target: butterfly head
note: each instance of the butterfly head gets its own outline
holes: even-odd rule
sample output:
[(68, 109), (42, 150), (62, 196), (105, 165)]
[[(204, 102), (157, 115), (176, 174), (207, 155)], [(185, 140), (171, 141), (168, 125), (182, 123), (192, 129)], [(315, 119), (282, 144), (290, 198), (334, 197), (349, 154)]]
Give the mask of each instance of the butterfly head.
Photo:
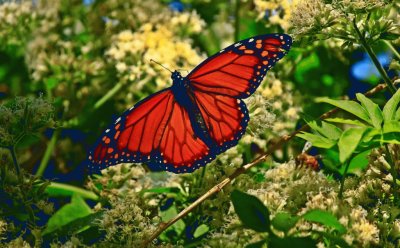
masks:
[(173, 72), (172, 73), (171, 77), (173, 81), (179, 81), (183, 79), (182, 75), (176, 70)]

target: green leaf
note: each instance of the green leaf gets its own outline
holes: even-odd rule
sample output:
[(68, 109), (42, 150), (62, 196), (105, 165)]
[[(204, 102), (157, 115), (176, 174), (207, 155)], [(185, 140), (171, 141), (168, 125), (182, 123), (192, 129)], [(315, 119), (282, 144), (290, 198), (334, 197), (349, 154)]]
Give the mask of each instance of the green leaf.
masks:
[(365, 128), (349, 128), (343, 132), (338, 142), (339, 154), (339, 158), (341, 163), (343, 163), (348, 160), (353, 153), (356, 149), (360, 142), (363, 135), (366, 130)]
[(142, 190), (141, 192), (143, 193), (148, 192), (161, 194), (164, 193), (173, 193), (175, 194), (180, 193), (180, 189), (177, 187), (157, 187), (159, 188), (154, 188)]
[(400, 36), (400, 34), (392, 32), (384, 32), (380, 34), (380, 39), (387, 40), (395, 40), (399, 38)]
[(50, 233), (59, 229), (73, 221), (87, 216), (93, 212), (90, 208), (83, 199), (83, 198), (76, 194), (72, 196), (71, 202), (65, 205), (58, 210), (49, 220), (45, 229), (42, 234), (44, 235)]
[(45, 80), (45, 84), (48, 90), (51, 90), (57, 86), (58, 82), (58, 80), (56, 78), (50, 77), (46, 79)]
[(205, 225), (206, 224), (201, 224), (201, 225), (197, 227), (193, 235), (195, 239), (196, 238), (197, 238), (205, 234), (209, 231), (209, 226)]
[(313, 210), (311, 210), (306, 213), (302, 216), (303, 219), (308, 221), (313, 222), (319, 223), (327, 227), (329, 227), (333, 228), (343, 234), (344, 233), (346, 232), (346, 228), (342, 225), (332, 213), (325, 211), (317, 209)]
[(231, 198), (235, 211), (244, 225), (245, 226), (254, 230), (258, 232), (270, 232), (270, 222), (269, 215), (270, 215), (268, 210), (260, 200), (256, 197), (242, 192), (235, 189), (231, 194)]
[(248, 248), (261, 248), (265, 245), (263, 244), (266, 244), (266, 240), (260, 240), (262, 241), (258, 241), (254, 243), (249, 244), (244, 247)]
[(94, 193), (85, 189), (81, 188), (71, 185), (61, 183), (51, 182), (46, 188), (45, 192), (51, 196), (71, 196), (75, 194), (87, 199), (90, 199), (96, 201), (98, 200), (98, 196)]
[(366, 128), (366, 131), (365, 131), (361, 142), (359, 143), (366, 143), (370, 142), (374, 139), (379, 138), (382, 134), (382, 130), (373, 128)]
[(47, 233), (43, 235), (46, 238), (50, 238), (55, 236), (64, 236), (79, 233), (93, 226), (96, 226), (95, 222), (101, 219), (103, 214), (104, 214), (104, 211), (100, 211), (88, 215), (84, 217), (74, 220), (61, 227), (60, 228), (53, 231), (54, 232)]
[(375, 128), (380, 129), (383, 121), (383, 115), (381, 110), (378, 105), (368, 98), (363, 95), (363, 94), (358, 93), (357, 92), (356, 97), (361, 103), (364, 108), (367, 112), (372, 122), (372, 124)]
[[(174, 205), (165, 210), (166, 211), (161, 211), (161, 218), (163, 222), (166, 222), (170, 220), (175, 217), (178, 213), (176, 208), (175, 205)], [(170, 227), (166, 230), (175, 230), (178, 235), (182, 233), (184, 230), (186, 226), (184, 221), (181, 219), (180, 219)]]
[[(365, 170), (368, 166), (369, 162), (368, 157), (371, 151), (372, 150), (366, 150), (356, 155), (350, 162), (350, 164), (348, 168), (348, 172), (346, 173), (354, 173)], [(342, 176), (344, 174), (345, 166), (342, 166), (339, 171)]]
[(400, 119), (400, 108), (398, 108), (395, 114), (395, 120), (399, 121)]
[(394, 144), (400, 144), (400, 133), (384, 133), (380, 139), (379, 141), (382, 146), (383, 143)]
[(400, 101), (400, 90), (397, 90), (396, 92), (391, 98), (385, 105), (383, 109), (383, 115), (385, 122), (390, 121), (395, 119), (395, 112), (397, 117), (396, 109)]
[(324, 148), (328, 149), (332, 147), (336, 144), (336, 142), (332, 140), (330, 140), (322, 136), (310, 133), (304, 132), (301, 133), (296, 135), (296, 136), (304, 139), (312, 143), (313, 146), (317, 147)]
[(273, 219), (272, 219), (271, 223), (274, 228), (285, 233), (286, 233), (295, 226), (299, 219), (300, 218), (296, 216), (292, 216), (288, 213), (282, 212), (281, 213), (277, 213)]
[(307, 123), (311, 128), (327, 138), (331, 140), (337, 140), (340, 138), (342, 131), (341, 129), (332, 124), (328, 123), (324, 121), (309, 121), (311, 122), (307, 122)]
[(388, 121), (384, 123), (383, 129), (383, 133), (400, 132), (400, 123), (399, 121), (391, 120), (393, 121)]
[(268, 247), (277, 248), (286, 248), (290, 247), (303, 248), (311, 248), (316, 247), (317, 244), (318, 243), (309, 237), (301, 237), (303, 238), (292, 237), (280, 238), (276, 236), (272, 236), (268, 245)]
[(324, 119), (327, 121), (337, 123), (348, 124), (355, 125), (359, 126), (366, 127), (366, 125), (360, 121), (356, 120), (347, 119), (339, 118), (326, 118), (328, 119)]
[(319, 102), (324, 102), (332, 105), (342, 109), (350, 113), (367, 122), (368, 123), (372, 124), (372, 122), (368, 116), (368, 114), (361, 105), (354, 101), (346, 100), (335, 100), (327, 98), (317, 98), (316, 101)]

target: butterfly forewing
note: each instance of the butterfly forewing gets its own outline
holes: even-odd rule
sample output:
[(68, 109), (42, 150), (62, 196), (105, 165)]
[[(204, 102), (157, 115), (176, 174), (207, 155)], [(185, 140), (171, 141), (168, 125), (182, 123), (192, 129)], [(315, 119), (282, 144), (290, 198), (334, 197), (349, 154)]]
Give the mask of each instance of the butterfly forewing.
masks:
[(219, 53), (209, 58), (193, 70), (188, 76), (193, 88), (206, 92), (226, 95), (238, 98), (245, 98), (251, 95), (260, 84), (267, 71), (279, 60), (286, 54), (292, 42), (289, 36), (282, 34), (273, 34), (269, 35), (263, 35), (244, 40), (237, 43), (226, 48)]

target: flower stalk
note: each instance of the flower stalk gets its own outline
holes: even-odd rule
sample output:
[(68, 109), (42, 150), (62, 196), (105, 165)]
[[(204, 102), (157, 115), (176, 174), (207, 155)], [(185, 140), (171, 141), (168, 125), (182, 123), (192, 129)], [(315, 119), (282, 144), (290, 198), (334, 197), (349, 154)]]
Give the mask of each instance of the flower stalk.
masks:
[(385, 148), (387, 155), (388, 161), (390, 165), (391, 169), (390, 172), (392, 176), (393, 180), (392, 184), (393, 190), (394, 202), (397, 203), (398, 199), (398, 187), (396, 182), (398, 177), (397, 174), (395, 166), (394, 160), (390, 152), (388, 144), (385, 144)]
[(56, 129), (53, 134), (51, 139), (46, 149), (45, 153), (37, 171), (35, 175), (40, 178), (43, 174), (48, 165), (48, 163), (54, 150), (56, 142), (57, 142), (59, 135), (61, 131), (60, 129)]
[(345, 169), (340, 182), (340, 187), (338, 195), (339, 199), (342, 199), (343, 198), (343, 194), (344, 188), (345, 178), (346, 178), (349, 166), (352, 159), (352, 157), (350, 158), (346, 161), (346, 164)]

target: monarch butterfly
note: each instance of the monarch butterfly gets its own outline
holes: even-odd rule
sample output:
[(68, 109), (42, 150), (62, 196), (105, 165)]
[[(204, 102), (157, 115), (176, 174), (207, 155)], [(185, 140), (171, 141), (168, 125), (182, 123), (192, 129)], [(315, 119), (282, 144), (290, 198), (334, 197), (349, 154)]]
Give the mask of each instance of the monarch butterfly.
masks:
[(249, 119), (248, 109), (242, 99), (249, 97), (259, 86), (268, 70), (289, 51), (292, 41), (291, 37), (285, 34), (267, 34), (246, 39), (236, 43), (222, 50), (204, 61), (184, 77), (177, 71), (172, 72), (173, 85), (142, 100), (121, 115), (105, 131), (89, 155), (91, 169), (99, 169), (119, 163), (132, 162), (146, 162), (151, 169), (170, 171), (176, 173), (184, 173), (191, 172), (210, 162), (219, 154), (236, 145), (246, 130)]

